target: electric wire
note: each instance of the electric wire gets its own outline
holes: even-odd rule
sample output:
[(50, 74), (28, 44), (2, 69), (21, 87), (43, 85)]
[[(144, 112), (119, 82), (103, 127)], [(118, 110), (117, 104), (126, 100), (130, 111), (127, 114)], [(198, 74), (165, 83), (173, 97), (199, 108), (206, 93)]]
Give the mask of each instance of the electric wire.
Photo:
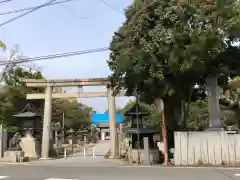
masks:
[[(0, 16), (12, 14), (21, 12), (34, 9), (35, 8), (39, 6), (33, 6), (31, 7), (30, 7), (19, 9), (8, 11), (4, 12), (0, 12)], [(76, 0), (62, 0), (64, 1), (54, 2), (53, 2), (48, 5), (47, 5), (43, 7), (50, 6), (60, 4), (61, 4), (69, 2), (74, 1)]]
[(24, 58), (20, 58), (19, 60), (7, 61), (0, 61), (0, 66), (4, 66), (8, 64), (18, 64), (31, 62), (35, 61), (46, 60), (60, 58), (74, 56), (85, 54), (87, 54), (99, 52), (108, 51), (109, 49), (109, 47), (104, 47), (102, 48), (92, 49), (77, 51), (65, 53), (55, 54), (43, 56)]
[(67, 7), (69, 6), (65, 6), (64, 4), (59, 4), (60, 6), (67, 10), (75, 15), (79, 16), (77, 17), (77, 18), (82, 20), (86, 20), (90, 18), (88, 17), (84, 17), (80, 16), (79, 15), (77, 11), (73, 10), (74, 9)]
[(1, 2), (0, 0), (0, 4), (10, 2), (14, 0), (2, 0)]
[(48, 1), (48, 2), (36, 7), (37, 8), (33, 8), (32, 10), (27, 11), (27, 12), (15, 17), (8, 20), (0, 24), (0, 27), (7, 24), (12, 22), (16, 20), (29, 14), (40, 9), (41, 8), (46, 6), (56, 1), (57, 0), (52, 0)]
[(101, 2), (105, 5), (114, 10), (121, 13), (121, 14), (125, 15), (124, 12), (115, 7), (106, 1), (104, 0), (100, 0), (100, 2)]

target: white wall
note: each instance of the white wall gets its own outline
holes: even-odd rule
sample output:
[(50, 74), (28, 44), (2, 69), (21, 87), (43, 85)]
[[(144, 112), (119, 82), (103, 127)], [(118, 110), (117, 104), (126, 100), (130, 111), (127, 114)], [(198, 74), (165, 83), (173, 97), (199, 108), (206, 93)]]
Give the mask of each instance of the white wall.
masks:
[(225, 164), (235, 164), (240, 162), (240, 134), (227, 134), (226, 131), (216, 132), (211, 132), (175, 132), (174, 137), (175, 135), (175, 154), (174, 152), (175, 165), (182, 165), (205, 164), (212, 164), (216, 165)]

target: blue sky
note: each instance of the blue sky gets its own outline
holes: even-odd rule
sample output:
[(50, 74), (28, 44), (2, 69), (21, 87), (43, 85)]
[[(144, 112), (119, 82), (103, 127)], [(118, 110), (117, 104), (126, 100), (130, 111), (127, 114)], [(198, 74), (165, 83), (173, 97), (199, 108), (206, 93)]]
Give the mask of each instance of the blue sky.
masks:
[[(100, 0), (75, 0), (72, 2), (66, 3), (62, 5), (56, 5), (49, 7), (43, 8), (9, 24), (0, 27), (0, 39), (6, 44), (9, 49), (16, 44), (20, 45), (21, 52), (26, 56), (38, 56), (80, 50), (91, 49), (109, 46), (114, 30), (115, 32), (121, 25), (126, 17), (121, 13), (133, 0), (104, 0), (116, 8), (114, 9), (109, 7)], [(48, 79), (59, 78), (87, 78), (106, 77), (111, 73), (107, 65), (106, 61), (109, 57), (109, 52), (102, 52), (72, 57), (36, 62), (36, 63), (41, 69), (44, 76)], [(12, 2), (1, 4), (0, 8), (0, 12), (33, 6), (43, 4), (49, 0), (40, 0), (36, 1), (30, 0), (13, 0)], [(79, 100), (82, 102), (93, 107), (93, 108), (99, 112), (104, 112), (107, 108), (107, 98), (86, 98)], [(117, 106), (122, 107), (126, 102), (128, 98), (117, 98)], [(13, 14), (15, 15), (0, 16), (0, 22), (2, 22), (20, 14)], [(96, 91), (103, 90), (103, 87), (93, 87), (89, 88), (85, 88), (84, 91)]]

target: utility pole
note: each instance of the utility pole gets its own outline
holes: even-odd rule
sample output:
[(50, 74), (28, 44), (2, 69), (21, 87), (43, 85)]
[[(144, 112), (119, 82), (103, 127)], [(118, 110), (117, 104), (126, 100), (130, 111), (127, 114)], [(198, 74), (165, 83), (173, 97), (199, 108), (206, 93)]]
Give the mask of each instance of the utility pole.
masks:
[(139, 119), (139, 97), (137, 91), (137, 89), (135, 93), (136, 99), (136, 114), (137, 128), (137, 143), (138, 157), (137, 156), (138, 160), (138, 165), (140, 162), (140, 134)]

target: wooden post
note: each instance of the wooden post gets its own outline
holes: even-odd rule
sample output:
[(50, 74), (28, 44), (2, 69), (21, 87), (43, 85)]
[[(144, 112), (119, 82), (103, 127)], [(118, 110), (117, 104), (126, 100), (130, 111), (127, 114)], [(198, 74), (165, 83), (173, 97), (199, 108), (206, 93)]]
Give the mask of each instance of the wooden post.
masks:
[(129, 146), (128, 155), (128, 160), (130, 165), (134, 164), (133, 163), (132, 152), (132, 145)]

